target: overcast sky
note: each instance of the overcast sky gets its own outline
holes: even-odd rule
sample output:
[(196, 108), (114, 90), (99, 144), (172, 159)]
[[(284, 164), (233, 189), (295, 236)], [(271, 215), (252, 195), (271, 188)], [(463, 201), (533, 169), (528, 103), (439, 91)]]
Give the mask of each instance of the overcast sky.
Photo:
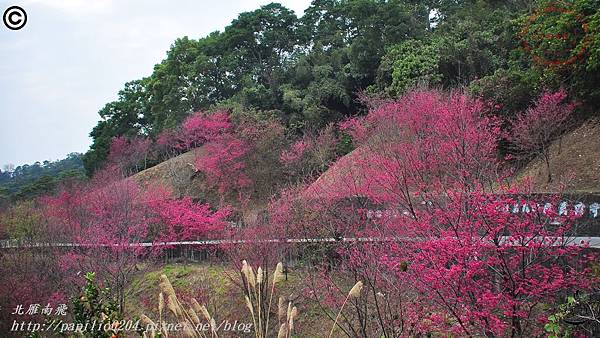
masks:
[[(38, 161), (62, 159), (70, 152), (85, 152), (92, 142), (88, 135), (99, 119), (97, 112), (104, 104), (117, 98), (117, 93), (125, 82), (150, 75), (154, 65), (163, 59), (171, 43), (178, 37), (200, 38), (215, 30), (221, 30), (242, 12), (253, 10), (274, 0), (184, 0), (172, 1), (162, 0), (0, 0), (0, 13), (12, 5), (22, 6), (28, 14), (27, 26), (15, 32), (0, 24), (0, 154), (0, 165), (11, 163), (17, 165)], [(277, 0), (300, 16), (311, 0)]]

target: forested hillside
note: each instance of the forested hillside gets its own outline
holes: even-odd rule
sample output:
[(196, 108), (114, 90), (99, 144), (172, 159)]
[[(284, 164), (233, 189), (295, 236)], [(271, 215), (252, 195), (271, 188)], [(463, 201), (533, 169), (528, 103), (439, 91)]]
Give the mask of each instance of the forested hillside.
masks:
[[(600, 51), (598, 1), (582, 0), (555, 3), (551, 1), (489, 1), (315, 0), (301, 17), (277, 3), (241, 14), (224, 29), (197, 40), (184, 37), (175, 41), (164, 60), (157, 64), (150, 76), (127, 83), (119, 93), (119, 99), (106, 105), (99, 113), (102, 119), (91, 133), (94, 141), (84, 160), (89, 174), (105, 164), (113, 137), (145, 137), (152, 143), (176, 127), (194, 111), (229, 110), (235, 123), (247, 116), (260, 120), (274, 118), (284, 126), (288, 135), (299, 136), (366, 111), (361, 99), (394, 97), (417, 85), (447, 88), (461, 88), (487, 101), (490, 114), (509, 119), (528, 105), (543, 91), (566, 89), (570, 98), (581, 103), (579, 114), (587, 115), (598, 101), (598, 61)], [(155, 152), (138, 169), (158, 163), (164, 159)], [(551, 35), (558, 32), (569, 32), (564, 37)]]
[(63, 180), (75, 178), (80, 179), (85, 177), (85, 172), (82, 159), (82, 154), (74, 153), (70, 153), (64, 160), (37, 162), (30, 165), (25, 164), (5, 171), (0, 170), (0, 200), (7, 201), (11, 199), (25, 199), (37, 197), (52, 192), (57, 185)]

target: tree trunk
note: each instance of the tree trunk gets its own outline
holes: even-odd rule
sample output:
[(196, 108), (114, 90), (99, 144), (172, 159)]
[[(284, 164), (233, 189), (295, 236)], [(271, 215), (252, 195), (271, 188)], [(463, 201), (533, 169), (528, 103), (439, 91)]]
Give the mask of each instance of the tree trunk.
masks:
[(544, 153), (544, 157), (546, 165), (547, 173), (547, 183), (551, 183), (552, 181), (552, 177), (549, 160), (549, 150), (545, 150)]

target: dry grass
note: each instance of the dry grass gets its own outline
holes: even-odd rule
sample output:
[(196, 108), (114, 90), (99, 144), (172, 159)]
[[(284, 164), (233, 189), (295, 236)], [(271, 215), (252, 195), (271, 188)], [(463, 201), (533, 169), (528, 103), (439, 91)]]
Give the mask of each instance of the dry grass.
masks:
[(135, 181), (141, 185), (156, 184), (160, 184), (169, 188), (177, 196), (199, 196), (205, 189), (203, 182), (195, 179), (196, 175), (194, 168), (194, 164), (197, 157), (205, 151), (203, 147), (201, 147), (172, 158), (140, 172), (132, 176)]
[(163, 316), (165, 304), (165, 298), (167, 299), (166, 303), (167, 307), (181, 325), (183, 334), (187, 337), (198, 338), (209, 336), (204, 329), (203, 323), (200, 319), (200, 314), (208, 325), (211, 338), (218, 338), (216, 322), (204, 305), (200, 305), (196, 299), (192, 298), (187, 308), (178, 298), (174, 288), (167, 276), (163, 274), (160, 278), (159, 286), (161, 291), (158, 296), (158, 306), (159, 316), (158, 323), (155, 323), (148, 317), (142, 314), (141, 319), (145, 326), (150, 328), (149, 336), (144, 331), (144, 337), (156, 337), (158, 333), (163, 337), (167, 338), (170, 337), (170, 332)]
[[(298, 309), (284, 297), (280, 297), (277, 306), (278, 327), (269, 329), (271, 314), (276, 287), (284, 282), (283, 267), (281, 263), (277, 265), (271, 277), (260, 266), (256, 271), (244, 261), (240, 274), (242, 283), (238, 284), (245, 301), (245, 306), (248, 315), (252, 320), (255, 338), (263, 338), (272, 336), (277, 332), (277, 337), (286, 338), (292, 337), (295, 327), (295, 321), (298, 316)], [(144, 337), (153, 338), (158, 336), (167, 338), (184, 336), (193, 338), (208, 337), (214, 338), (219, 337), (218, 326), (214, 315), (210, 313), (206, 306), (193, 297), (186, 303), (177, 295), (175, 288), (166, 274), (161, 274), (159, 278), (158, 309), (158, 319), (154, 320), (143, 314), (139, 317), (144, 328), (150, 328), (144, 333)], [(225, 302), (230, 302), (229, 306), (239, 306), (237, 302), (233, 304), (228, 296), (224, 294)], [(171, 331), (174, 325), (179, 325), (182, 329), (175, 332)], [(228, 274), (222, 270), (224, 280)], [(174, 318), (174, 322), (168, 320)]]
[(359, 280), (351, 289), (345, 299), (336, 316), (332, 327), (330, 333), (328, 337), (330, 338), (333, 336), (337, 323), (344, 308), (346, 304), (350, 298), (358, 298), (363, 288), (363, 283)]
[[(269, 334), (269, 324), (271, 313), (272, 303), (276, 285), (281, 283), (284, 279), (282, 263), (278, 263), (270, 280), (262, 267), (258, 267), (255, 275), (254, 270), (244, 259), (241, 269), (242, 287), (245, 296), (246, 306), (250, 313), (254, 324), (255, 338), (266, 338)], [(278, 315), (279, 323), (278, 338), (287, 338), (291, 336), (294, 330), (294, 320), (296, 319), (298, 311), (296, 307), (292, 306), (292, 302), (288, 302), (285, 319), (283, 314), (286, 301), (280, 298), (278, 304)]]

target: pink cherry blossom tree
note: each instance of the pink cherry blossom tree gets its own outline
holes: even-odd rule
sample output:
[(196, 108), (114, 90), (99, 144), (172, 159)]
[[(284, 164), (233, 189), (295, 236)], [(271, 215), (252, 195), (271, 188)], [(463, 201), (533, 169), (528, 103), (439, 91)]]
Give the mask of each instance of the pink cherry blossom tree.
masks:
[(108, 166), (113, 166), (121, 171), (127, 176), (140, 171), (146, 169), (152, 142), (146, 138), (137, 136), (132, 138), (128, 138), (125, 136), (114, 137), (112, 140), (108, 156)]
[(158, 135), (156, 142), (157, 147), (159, 151), (170, 156), (174, 154), (191, 150), (211, 141), (214, 141), (231, 132), (233, 127), (228, 113), (224, 111), (219, 111), (213, 113), (197, 112), (187, 117), (180, 125), (175, 128), (165, 130)]
[(549, 184), (552, 180), (552, 175), (550, 165), (550, 145), (552, 141), (560, 137), (562, 133), (568, 128), (568, 122), (576, 105), (566, 102), (567, 94), (565, 90), (561, 90), (553, 93), (546, 92), (539, 97), (533, 105), (523, 112), (517, 115), (515, 119), (511, 122), (511, 131), (508, 139), (511, 143), (516, 155), (530, 159), (533, 156), (540, 156), (544, 161), (547, 172), (547, 181)]
[(244, 158), (249, 149), (248, 144), (243, 140), (234, 136), (229, 136), (213, 142), (209, 143), (205, 147), (205, 152), (196, 159), (195, 168), (205, 174), (209, 185), (216, 187), (221, 196), (228, 192), (241, 192), (241, 189), (247, 187), (252, 183), (244, 171), (246, 167)]
[(314, 133), (308, 132), (285, 149), (281, 153), (279, 158), (285, 169), (288, 174), (298, 179), (305, 179), (309, 177), (313, 177), (325, 171), (338, 155), (338, 151), (337, 147), (339, 142), (334, 125), (330, 124), (318, 132)]
[(218, 138), (232, 129), (232, 125), (228, 113), (224, 111), (220, 111), (211, 114), (207, 114), (202, 112), (198, 112), (191, 115), (182, 122), (178, 137), (179, 142), (178, 147), (188, 150), (199, 146), (205, 143)]
[[(60, 261), (60, 267), (74, 279), (77, 272), (94, 271), (116, 294), (121, 310), (124, 303), (126, 287), (134, 274), (139, 268), (138, 262), (160, 253), (165, 247), (161, 243), (168, 241), (197, 240), (220, 236), (220, 232), (225, 228), (225, 219), (229, 213), (225, 210), (213, 211), (208, 205), (195, 203), (189, 198), (178, 200), (171, 197), (170, 192), (159, 186), (149, 186), (142, 189), (133, 180), (121, 177), (115, 177), (113, 172), (105, 173), (101, 172), (87, 185), (74, 190), (63, 191), (56, 195), (45, 198), (46, 216), (53, 226), (63, 234), (66, 242), (76, 243), (78, 246), (67, 252)], [(140, 243), (153, 243), (158, 244), (148, 248)]]

